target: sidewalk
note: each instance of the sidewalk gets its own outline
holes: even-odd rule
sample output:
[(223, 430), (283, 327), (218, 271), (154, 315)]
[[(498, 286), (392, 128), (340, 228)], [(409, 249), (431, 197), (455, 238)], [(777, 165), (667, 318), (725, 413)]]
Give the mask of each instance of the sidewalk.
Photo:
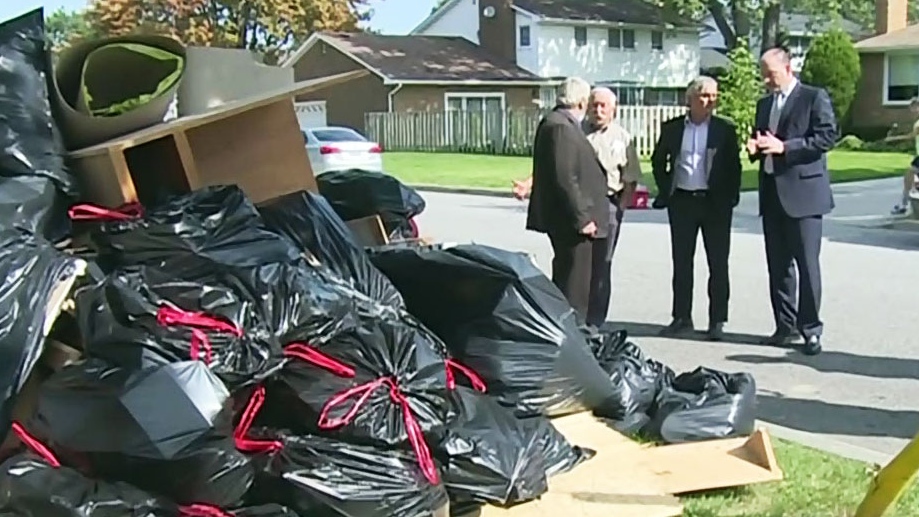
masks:
[[(792, 350), (758, 346), (758, 338), (774, 330), (767, 292), (765, 261), (754, 192), (744, 193), (737, 211), (731, 259), (732, 311), (726, 342), (714, 343), (694, 339), (676, 340), (656, 337), (658, 327), (670, 320), (670, 286), (669, 234), (664, 211), (645, 210), (628, 213), (614, 265), (615, 290), (610, 320), (629, 329), (636, 342), (651, 355), (681, 372), (702, 365), (729, 371), (750, 371), (758, 379), (760, 419), (783, 427), (776, 434), (863, 460), (881, 463), (895, 453), (919, 430), (919, 404), (913, 395), (919, 391), (919, 332), (914, 325), (919, 281), (919, 233), (867, 229), (851, 224), (850, 218), (886, 214), (898, 196), (898, 179), (836, 186), (837, 209), (826, 224), (823, 256), (824, 300), (822, 314), (826, 324), (825, 353), (811, 359)], [(420, 219), (422, 232), (444, 242), (476, 242), (533, 253), (541, 267), (548, 271), (552, 253), (544, 236), (524, 231), (526, 204), (512, 199), (425, 192), (429, 207)], [(695, 322), (702, 329), (706, 323), (705, 262), (700, 243), (696, 264)]]

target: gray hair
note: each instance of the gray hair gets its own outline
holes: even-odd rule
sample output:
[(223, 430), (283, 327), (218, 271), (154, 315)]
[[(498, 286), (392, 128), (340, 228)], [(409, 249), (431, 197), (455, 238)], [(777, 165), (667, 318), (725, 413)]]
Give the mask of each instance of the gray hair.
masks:
[(685, 95), (686, 101), (688, 103), (692, 97), (698, 95), (706, 86), (713, 86), (717, 89), (717, 81), (710, 76), (700, 75), (692, 80), (687, 87)]
[(564, 108), (572, 108), (580, 104), (586, 104), (589, 99), (591, 91), (591, 85), (586, 81), (578, 77), (569, 77), (559, 86), (556, 102), (556, 106)]
[(596, 87), (592, 89), (590, 94), (591, 98), (601, 95), (606, 95), (610, 97), (613, 104), (617, 104), (618, 100), (617, 96), (610, 88), (604, 87)]

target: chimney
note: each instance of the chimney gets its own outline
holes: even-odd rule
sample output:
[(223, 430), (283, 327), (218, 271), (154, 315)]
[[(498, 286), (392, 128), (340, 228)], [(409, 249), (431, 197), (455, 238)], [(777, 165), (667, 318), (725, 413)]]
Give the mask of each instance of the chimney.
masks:
[(906, 28), (908, 24), (908, 0), (876, 0), (876, 9), (875, 32), (878, 35), (894, 32)]
[(493, 55), (499, 57), (508, 62), (516, 64), (516, 42), (517, 36), (516, 15), (512, 8), (512, 0), (478, 0), (479, 29), (478, 34), (480, 46)]

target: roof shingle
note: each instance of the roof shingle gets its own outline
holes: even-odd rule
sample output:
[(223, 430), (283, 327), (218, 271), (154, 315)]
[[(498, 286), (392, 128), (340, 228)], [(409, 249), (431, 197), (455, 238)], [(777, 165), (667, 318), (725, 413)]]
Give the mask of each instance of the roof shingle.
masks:
[(470, 80), (485, 81), (515, 80), (520, 81), (541, 81), (541, 78), (510, 62), (503, 60), (461, 37), (408, 35), (404, 36), (381, 35), (368, 33), (330, 33), (321, 34), (340, 49), (362, 60), (382, 74), (394, 80), (466, 81)]
[(901, 49), (919, 49), (919, 24), (914, 24), (903, 29), (871, 37), (860, 41), (855, 44), (856, 49), (860, 52), (880, 52), (888, 50)]
[(689, 19), (670, 12), (658, 6), (643, 0), (513, 0), (514, 6), (533, 14), (546, 18), (585, 21), (624, 23), (640, 25), (659, 26), (669, 24), (675, 27), (693, 27), (699, 25)]

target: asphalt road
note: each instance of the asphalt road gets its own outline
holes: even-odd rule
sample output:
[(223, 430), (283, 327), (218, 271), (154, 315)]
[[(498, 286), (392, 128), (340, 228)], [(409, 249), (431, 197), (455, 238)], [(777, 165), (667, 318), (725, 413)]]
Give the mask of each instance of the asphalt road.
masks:
[[(670, 248), (665, 212), (647, 210), (628, 212), (614, 263), (614, 294), (609, 320), (630, 330), (636, 342), (651, 355), (681, 372), (702, 365), (728, 371), (752, 371), (759, 387), (759, 415), (762, 420), (887, 455), (896, 453), (919, 428), (919, 330), (916, 323), (919, 312), (919, 232), (872, 228), (898, 198), (899, 179), (840, 185), (835, 189), (837, 208), (825, 224), (822, 258), (824, 289), (822, 316), (825, 323), (824, 354), (811, 358), (794, 351), (755, 344), (759, 338), (774, 331), (768, 297), (764, 251), (755, 193), (745, 193), (735, 215), (731, 259), (731, 311), (726, 342), (716, 343), (692, 339), (667, 339), (656, 337), (657, 329), (670, 320)], [(420, 219), (421, 232), (442, 242), (475, 242), (534, 254), (539, 265), (547, 272), (552, 255), (546, 237), (524, 230), (526, 204), (514, 199), (424, 192), (428, 207)], [(706, 267), (700, 239), (696, 261), (695, 323), (701, 329), (707, 324)]]

